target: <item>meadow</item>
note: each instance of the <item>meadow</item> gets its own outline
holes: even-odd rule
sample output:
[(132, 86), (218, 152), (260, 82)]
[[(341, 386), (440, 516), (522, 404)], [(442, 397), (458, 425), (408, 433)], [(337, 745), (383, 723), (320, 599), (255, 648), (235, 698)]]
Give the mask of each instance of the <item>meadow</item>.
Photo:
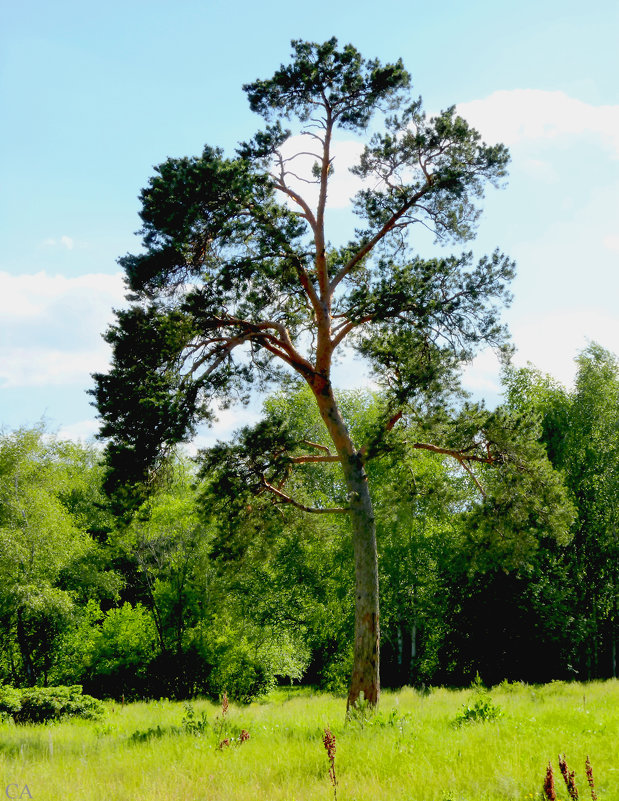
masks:
[(556, 682), (542, 686), (504, 683), (487, 691), (435, 689), (422, 692), (410, 688), (383, 693), (379, 713), (362, 712), (346, 722), (344, 699), (303, 689), (279, 689), (249, 706), (231, 705), (224, 717), (220, 706), (200, 699), (188, 705), (167, 700), (123, 705), (108, 701), (105, 718), (95, 722), (75, 719), (47, 725), (16, 725), (9, 720), (0, 724), (0, 790), (9, 797), (51, 801), (230, 801), (238, 799), (275, 801), (329, 801), (334, 795), (323, 737), (328, 726), (336, 738), (337, 801), (523, 801), (540, 798), (548, 760), (553, 762), (558, 799), (570, 801), (556, 763), (559, 754), (565, 754), (570, 769), (575, 771), (581, 801), (591, 797), (585, 774), (585, 758), (590, 756), (599, 801), (619, 801), (619, 680), (583, 684)]

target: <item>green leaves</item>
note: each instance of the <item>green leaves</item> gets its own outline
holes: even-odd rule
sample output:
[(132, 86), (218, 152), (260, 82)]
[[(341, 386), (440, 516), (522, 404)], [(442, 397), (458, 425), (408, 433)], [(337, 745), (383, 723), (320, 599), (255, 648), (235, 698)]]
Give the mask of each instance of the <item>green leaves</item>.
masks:
[(76, 445), (56, 441), (41, 428), (19, 431), (0, 437), (0, 623), (3, 634), (0, 653), (0, 670), (10, 663), (13, 679), (33, 684), (41, 673), (48, 673), (58, 641), (84, 595), (112, 598), (119, 586), (115, 576), (107, 572), (99, 548), (86, 532), (84, 524), (100, 523), (101, 519), (93, 508), (97, 501), (99, 473), (94, 468), (92, 456), (84, 453)]
[(513, 274), (513, 262), (496, 251), (491, 257), (483, 258), (472, 268), (472, 254), (433, 260), (416, 259), (402, 266), (380, 261), (375, 270), (367, 270), (363, 281), (352, 289), (347, 301), (352, 309), (350, 317), (369, 320), (353, 337), (354, 346), (372, 364), (378, 382), (389, 390), (396, 403), (443, 405), (457, 392), (457, 377), (460, 364), (470, 360), (480, 345), (506, 347), (507, 333), (499, 321), (499, 306), (508, 304), (510, 297), (505, 286)]

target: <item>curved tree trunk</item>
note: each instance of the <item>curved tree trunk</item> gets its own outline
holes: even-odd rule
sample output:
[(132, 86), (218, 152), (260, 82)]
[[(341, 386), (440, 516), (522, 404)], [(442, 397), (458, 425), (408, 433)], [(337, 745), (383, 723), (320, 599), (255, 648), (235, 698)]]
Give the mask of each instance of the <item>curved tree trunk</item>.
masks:
[(338, 453), (348, 491), (355, 565), (355, 625), (353, 670), (346, 709), (355, 706), (363, 692), (364, 699), (374, 706), (378, 703), (380, 692), (379, 665), (379, 594), (377, 545), (374, 513), (366, 474), (361, 456), (355, 448), (344, 420), (341, 415), (329, 381), (324, 379), (312, 385), (320, 412)]

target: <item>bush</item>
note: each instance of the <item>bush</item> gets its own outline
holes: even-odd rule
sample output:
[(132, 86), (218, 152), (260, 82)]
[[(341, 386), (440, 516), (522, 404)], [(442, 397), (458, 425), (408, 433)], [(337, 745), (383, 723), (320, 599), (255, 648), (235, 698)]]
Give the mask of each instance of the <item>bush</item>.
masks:
[(19, 690), (9, 686), (0, 686), (0, 716), (3, 720), (7, 717), (13, 717), (15, 713), (19, 712), (21, 708), (21, 695)]
[(214, 668), (211, 678), (211, 694), (216, 695), (224, 691), (228, 693), (230, 699), (242, 703), (249, 703), (256, 698), (266, 694), (276, 686), (275, 678), (261, 662), (252, 658), (244, 653), (238, 652), (226, 655), (221, 663)]
[(497, 705), (493, 703), (490, 697), (480, 695), (471, 703), (464, 705), (462, 710), (456, 714), (455, 725), (460, 725), (472, 722), (481, 722), (493, 720), (501, 716), (502, 712), (501, 708)]
[(0, 713), (13, 719), (15, 723), (42, 723), (59, 720), (66, 717), (79, 717), (93, 720), (102, 717), (104, 713), (103, 704), (98, 700), (88, 695), (82, 695), (82, 686), (37, 687), (20, 689), (8, 687), (0, 687)]
[(474, 696), (468, 704), (463, 705), (462, 711), (458, 712), (454, 721), (454, 725), (458, 726), (469, 723), (490, 721), (500, 717), (503, 713), (501, 707), (497, 705), (492, 701), (486, 688), (483, 685), (478, 672), (471, 686), (474, 692)]

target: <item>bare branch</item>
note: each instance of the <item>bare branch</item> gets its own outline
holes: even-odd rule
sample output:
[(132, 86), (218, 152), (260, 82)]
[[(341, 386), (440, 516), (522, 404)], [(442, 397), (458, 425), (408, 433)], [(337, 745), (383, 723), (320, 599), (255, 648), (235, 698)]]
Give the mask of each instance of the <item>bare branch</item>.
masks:
[(330, 449), (326, 446), (304, 439), (300, 441), (309, 447), (312, 447), (324, 451), (327, 455), (331, 455)]
[(303, 215), (307, 220), (314, 232), (317, 226), (316, 220), (312, 211), (304, 199), (297, 193), (286, 185), (283, 179), (272, 176), (275, 181), (275, 188), (288, 196), (303, 209)]
[(450, 456), (458, 461), (475, 462), (486, 464), (492, 464), (498, 461), (498, 458), (491, 455), (487, 456), (482, 456), (468, 453), (468, 449), (457, 450), (438, 446), (428, 443), (421, 443), (417, 442), (410, 445), (415, 449), (421, 449), (430, 451), (438, 454)]
[(346, 513), (350, 511), (348, 507), (328, 507), (324, 508), (316, 507), (309, 507), (300, 503), (267, 482), (263, 475), (262, 480), (262, 484), (266, 490), (275, 495), (281, 503), (287, 503), (303, 511), (316, 514)]
[(463, 459), (459, 459), (458, 461), (464, 469), (470, 476), (472, 478), (480, 493), (485, 499), (486, 493), (483, 487), (477, 478), (469, 465)]
[(341, 458), (337, 455), (301, 455), (303, 456), (289, 457), (289, 461), (295, 464), (310, 463), (314, 463), (339, 462)]
[[(318, 160), (322, 159), (321, 158), (320, 154), (317, 154), (310, 151), (299, 151), (289, 157), (279, 159), (282, 164), (292, 161), (298, 157), (304, 155), (310, 156)], [(307, 133), (310, 135), (315, 136), (315, 135)], [(318, 138), (322, 141), (318, 136)]]
[[(285, 173), (286, 176), (290, 176), (294, 178), (299, 181), (303, 182), (310, 185), (314, 185), (318, 184), (318, 179), (315, 178), (311, 179), (305, 178), (290, 170), (286, 170)], [(304, 212), (302, 216), (306, 216)]]
[(349, 322), (341, 325), (339, 332), (332, 341), (333, 348), (337, 347), (348, 334), (357, 327), (367, 322), (369, 322), (373, 319), (374, 315), (366, 315), (358, 320)]

